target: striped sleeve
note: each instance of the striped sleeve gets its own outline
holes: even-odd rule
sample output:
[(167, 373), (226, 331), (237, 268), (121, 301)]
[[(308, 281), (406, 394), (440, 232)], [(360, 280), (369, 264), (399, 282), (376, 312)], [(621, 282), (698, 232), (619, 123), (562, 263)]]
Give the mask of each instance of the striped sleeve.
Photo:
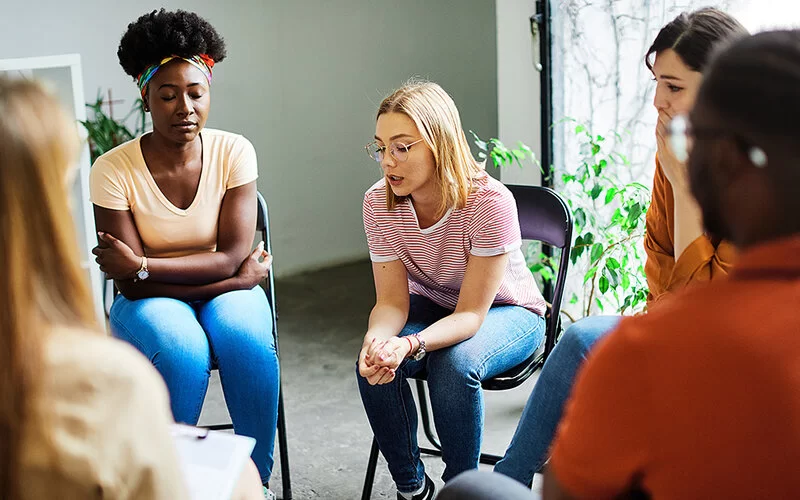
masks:
[(371, 193), (367, 192), (364, 198), (363, 207), (363, 220), (370, 256), (371, 262), (387, 262), (400, 259), (387, 242), (378, 225), (376, 219), (372, 204), (374, 201), (371, 197)]
[(489, 257), (504, 254), (519, 248), (522, 242), (515, 200), (510, 192), (506, 190), (488, 190), (478, 203), (470, 223), (470, 254), (481, 257)]

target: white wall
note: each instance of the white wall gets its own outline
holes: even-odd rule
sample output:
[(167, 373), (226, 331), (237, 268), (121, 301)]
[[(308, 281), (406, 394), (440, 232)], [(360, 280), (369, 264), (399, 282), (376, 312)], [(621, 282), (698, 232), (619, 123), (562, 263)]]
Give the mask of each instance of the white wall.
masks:
[(119, 40), (128, 23), (149, 10), (161, 7), (190, 9), (207, 18), (227, 40), (229, 57), (215, 68), (212, 112), (207, 126), (241, 132), (255, 144), (259, 159), (259, 186), (270, 206), (276, 269), (282, 275), (366, 257), (366, 246), (361, 220), (362, 193), (381, 175), (362, 150), (374, 132), (374, 112), (383, 95), (413, 75), (438, 81), (451, 93), (460, 109), (465, 127), (487, 137), (497, 135), (497, 61), (494, 2), (483, 0), (407, 0), (401, 4), (390, 0), (241, 0), (226, 3), (212, 0), (123, 2), (43, 0), (27, 2), (0, 0), (0, 58), (39, 56), (74, 52), (82, 54), (86, 98), (92, 101), (98, 89), (113, 88), (114, 97), (126, 100), (114, 108), (120, 117), (138, 95), (135, 85), (121, 70), (115, 57)]
[(754, 0), (737, 0), (729, 11), (749, 30), (753, 33), (774, 29), (795, 29), (800, 28), (800, 4), (795, 0), (770, 0), (768, 9), (763, 2)]
[[(531, 34), (529, 18), (535, 13), (535, 0), (496, 0), (497, 50), (497, 71), (498, 87), (497, 91), (499, 139), (509, 148), (514, 147), (520, 141), (529, 146), (539, 159), (541, 153), (540, 94), (540, 75), (534, 66), (539, 60), (538, 36), (534, 41)], [(515, 165), (503, 167), (501, 178), (505, 184), (539, 185), (541, 177), (539, 169), (528, 162), (523, 169)]]

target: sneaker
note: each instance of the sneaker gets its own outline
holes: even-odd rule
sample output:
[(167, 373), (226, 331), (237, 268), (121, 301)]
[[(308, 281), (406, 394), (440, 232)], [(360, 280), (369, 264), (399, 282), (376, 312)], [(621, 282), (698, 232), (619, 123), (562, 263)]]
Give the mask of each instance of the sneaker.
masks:
[(277, 500), (277, 497), (275, 493), (266, 486), (263, 487), (263, 492), (265, 500)]
[[(424, 488), (422, 492), (412, 497), (412, 500), (432, 500), (436, 494), (435, 485), (429, 476), (425, 473), (425, 484)], [(405, 496), (404, 498), (398, 491), (397, 496), (397, 500), (406, 500)]]

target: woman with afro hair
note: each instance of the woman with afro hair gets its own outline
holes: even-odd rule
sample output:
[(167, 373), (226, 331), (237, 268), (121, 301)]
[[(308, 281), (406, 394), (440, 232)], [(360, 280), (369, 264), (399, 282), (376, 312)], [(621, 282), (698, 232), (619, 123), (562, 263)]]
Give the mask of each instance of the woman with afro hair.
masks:
[(159, 10), (144, 15), (128, 26), (117, 52), (122, 69), (138, 83), (145, 109), (151, 114), (153, 130), (98, 157), (91, 171), (91, 192), (99, 241), (94, 251), (101, 268), (120, 290), (110, 310), (110, 324), (113, 335), (132, 344), (151, 360), (166, 382), (175, 420), (194, 425), (198, 421), (212, 368), (218, 368), (226, 401), (236, 433), (253, 437), (258, 440), (252, 456), (266, 487), (271, 475), (277, 416), (279, 371), (268, 301), (259, 283), (266, 277), (272, 260), (261, 243), (251, 252), (257, 212), (256, 190), (257, 162), (253, 145), (241, 135), (204, 128), (210, 110), (212, 71), (226, 56), (224, 40), (208, 22), (192, 12)]

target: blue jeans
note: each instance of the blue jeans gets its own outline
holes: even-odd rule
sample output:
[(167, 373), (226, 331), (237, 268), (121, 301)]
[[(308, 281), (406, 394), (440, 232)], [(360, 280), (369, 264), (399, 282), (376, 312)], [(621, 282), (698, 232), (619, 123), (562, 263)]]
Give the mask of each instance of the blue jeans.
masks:
[(601, 338), (614, 329), (621, 318), (617, 316), (590, 316), (575, 323), (569, 327), (547, 359), (524, 409), (517, 429), (509, 447), (504, 456), (496, 465), (494, 470), (519, 481), (526, 485), (531, 485), (534, 474), (540, 470), (548, 458), (548, 452), (578, 371), (593, 345)]
[(132, 301), (120, 295), (116, 297), (110, 312), (110, 324), (113, 335), (131, 344), (144, 354), (161, 374), (168, 388), (173, 415), (176, 421), (196, 426), (206, 393), (211, 369), (218, 368), (225, 398), (236, 434), (254, 437), (257, 441), (252, 457), (264, 482), (268, 481), (273, 467), (273, 451), (276, 431), (279, 383), (279, 367), (272, 329), (271, 309), (263, 289), (257, 285), (254, 289), (227, 292), (207, 301), (186, 302), (169, 298), (156, 297)]
[[(399, 492), (412, 492), (424, 484), (424, 469), (417, 442), (417, 411), (407, 378), (426, 373), (435, 427), (441, 441), (445, 470), (442, 477), (446, 481), (464, 471), (477, 468), (482, 438), (484, 412), (481, 381), (503, 372), (522, 362), (532, 354), (543, 340), (545, 325), (544, 319), (521, 306), (491, 306), (481, 327), (473, 337), (452, 346), (431, 352), (420, 361), (404, 360), (396, 372), (396, 377), (391, 383), (373, 386), (357, 373), (360, 394), (373, 432)], [(408, 319), (400, 337), (419, 332), (452, 312), (421, 296), (412, 294)]]

